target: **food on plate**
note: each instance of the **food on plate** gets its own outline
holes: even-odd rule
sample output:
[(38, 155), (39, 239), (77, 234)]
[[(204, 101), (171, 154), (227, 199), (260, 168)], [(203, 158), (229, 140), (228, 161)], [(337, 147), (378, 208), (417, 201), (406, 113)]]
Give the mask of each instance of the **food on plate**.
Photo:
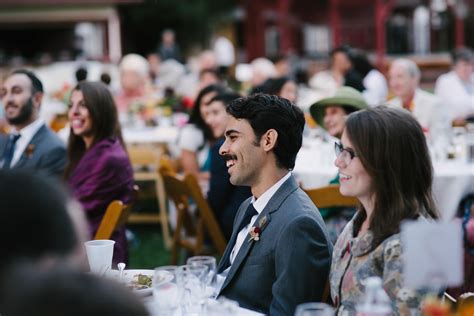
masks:
[(129, 288), (130, 287), (134, 290), (140, 290), (150, 288), (152, 287), (152, 277), (144, 274), (135, 274), (129, 284)]

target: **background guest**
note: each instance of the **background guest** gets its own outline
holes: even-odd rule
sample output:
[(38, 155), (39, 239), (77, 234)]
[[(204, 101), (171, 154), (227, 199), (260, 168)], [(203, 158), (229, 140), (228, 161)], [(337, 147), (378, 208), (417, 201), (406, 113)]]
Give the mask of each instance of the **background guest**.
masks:
[[(121, 200), (124, 204), (131, 203), (133, 192), (133, 171), (122, 139), (120, 126), (117, 117), (117, 110), (111, 94), (105, 84), (98, 82), (81, 82), (74, 89), (71, 96), (68, 115), (71, 128), (68, 144), (68, 152), (69, 162), (66, 168), (65, 177), (72, 191), (73, 195), (83, 206), (89, 225), (89, 238), (93, 238), (109, 203), (115, 200)], [(128, 256), (128, 250), (124, 226), (113, 233), (111, 239), (116, 241), (114, 248), (114, 263), (121, 262), (127, 262)]]
[(63, 143), (45, 124), (38, 116), (43, 96), (43, 85), (33, 72), (23, 69), (19, 69), (12, 72), (5, 81), (0, 91), (0, 94), (5, 111), (4, 114), (7, 121), (12, 127), (10, 134), (6, 135), (0, 134), (0, 148), (1, 158), (0, 163), (3, 169), (27, 169), (40, 170), (46, 174), (59, 176), (63, 172), (66, 161), (66, 151)]
[(175, 32), (171, 29), (165, 29), (162, 33), (162, 39), (160, 44), (158, 48), (158, 54), (163, 62), (168, 59), (173, 59), (179, 62), (181, 61), (181, 57), (180, 50), (175, 38)]
[(450, 120), (456, 124), (464, 124), (466, 119), (469, 117), (474, 117), (474, 55), (472, 51), (467, 48), (460, 48), (453, 51), (452, 55), (453, 65), (453, 69), (449, 72), (442, 75), (437, 79), (434, 92), (437, 97), (440, 98), (445, 105), (449, 114)]
[(151, 92), (150, 87), (150, 70), (148, 62), (145, 58), (137, 54), (129, 54), (124, 56), (119, 65), (121, 90), (116, 94), (115, 99), (119, 113), (125, 113), (130, 110), (132, 103), (145, 103), (146, 100)]
[(381, 106), (356, 112), (349, 115), (340, 143), (336, 143), (336, 156), (335, 165), (339, 168), (340, 180), (340, 191), (342, 195), (356, 197), (360, 203), (360, 208), (339, 237), (334, 248), (330, 279), (332, 297), (338, 308), (338, 315), (351, 315), (356, 313), (356, 304), (362, 301), (364, 293), (364, 279), (371, 276), (377, 276), (382, 278), (384, 289), (390, 297), (393, 315), (410, 315), (412, 308), (419, 308), (425, 292), (403, 287), (403, 245), (400, 236), (400, 223), (405, 220), (427, 220), (424, 218), (437, 218), (437, 212), (432, 195), (433, 170), (426, 141), (420, 124), (406, 111)]
[(388, 101), (387, 105), (391, 107), (403, 108), (411, 112), (418, 121), (426, 133), (432, 136), (433, 138), (445, 136), (446, 128), (449, 127), (449, 119), (446, 114), (445, 107), (436, 96), (419, 88), (420, 75), (420, 71), (416, 63), (408, 59), (397, 59), (392, 62), (389, 71), (389, 83), (391, 91), (395, 97)]
[(209, 179), (210, 160), (208, 159), (210, 146), (215, 140), (212, 131), (205, 121), (207, 110), (207, 106), (210, 100), (217, 94), (224, 92), (225, 88), (217, 85), (211, 85), (202, 89), (199, 93), (196, 99), (188, 122), (180, 132), (178, 140), (178, 146), (181, 151), (179, 159), (183, 172), (195, 174), (200, 179), (205, 180)]
[(341, 46), (332, 50), (330, 54), (330, 65), (328, 70), (321, 71), (315, 74), (309, 81), (309, 85), (314, 89), (324, 98), (334, 95), (337, 89), (342, 86), (349, 86), (359, 91), (363, 91), (364, 88), (361, 75), (353, 70), (353, 66), (349, 57), (349, 47), (345, 46)]
[[(335, 96), (320, 100), (311, 106), (310, 113), (317, 123), (325, 128), (332, 137), (341, 138), (345, 126), (346, 116), (355, 111), (368, 108), (362, 94), (358, 91), (350, 87), (342, 87), (337, 90)], [(335, 243), (339, 235), (347, 223), (353, 216), (356, 211), (352, 208), (320, 208), (319, 210), (326, 224), (331, 241)], [(339, 173), (332, 179), (329, 184), (339, 184)]]
[(369, 60), (365, 52), (359, 49), (352, 49), (349, 55), (353, 66), (353, 69), (362, 76), (364, 89), (362, 93), (367, 104), (372, 107), (380, 105), (387, 100), (388, 88), (387, 81), (382, 73), (375, 68)]
[(358, 110), (367, 108), (368, 106), (361, 93), (353, 88), (344, 86), (338, 89), (333, 97), (323, 99), (313, 104), (310, 108), (310, 113), (319, 126), (323, 127), (332, 137), (341, 138), (343, 130), (344, 130), (346, 117), (351, 113)]
[(272, 78), (268, 79), (261, 85), (255, 89), (254, 88), (255, 92), (262, 93), (279, 96), (288, 100), (294, 104), (296, 104), (297, 100), (297, 87), (295, 81), (287, 77), (280, 77), (278, 78)]

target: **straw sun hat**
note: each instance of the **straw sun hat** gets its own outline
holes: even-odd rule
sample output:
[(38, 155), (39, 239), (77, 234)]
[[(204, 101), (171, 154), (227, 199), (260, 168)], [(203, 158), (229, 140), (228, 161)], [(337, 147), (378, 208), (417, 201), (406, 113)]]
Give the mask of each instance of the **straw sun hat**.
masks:
[(361, 93), (355, 89), (351, 87), (344, 86), (340, 88), (336, 91), (335, 95), (329, 98), (322, 99), (311, 105), (310, 110), (311, 115), (318, 124), (318, 125), (323, 126), (323, 121), (325, 113), (325, 108), (328, 106), (341, 106), (353, 108), (355, 111), (368, 108), (368, 106)]

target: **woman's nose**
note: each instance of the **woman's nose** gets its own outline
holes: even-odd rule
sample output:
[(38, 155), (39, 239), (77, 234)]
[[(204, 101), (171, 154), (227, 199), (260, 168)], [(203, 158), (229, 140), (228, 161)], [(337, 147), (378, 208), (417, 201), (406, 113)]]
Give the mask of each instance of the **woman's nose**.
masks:
[(343, 168), (344, 167), (344, 163), (342, 158), (340, 154), (339, 156), (336, 156), (336, 158), (334, 162), (334, 165), (339, 168)]

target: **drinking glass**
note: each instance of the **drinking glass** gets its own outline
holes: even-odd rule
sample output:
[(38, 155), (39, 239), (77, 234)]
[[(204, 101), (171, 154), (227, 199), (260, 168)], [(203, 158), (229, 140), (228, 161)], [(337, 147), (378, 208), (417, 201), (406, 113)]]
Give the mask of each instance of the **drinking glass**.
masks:
[(216, 272), (216, 259), (211, 256), (194, 256), (187, 259), (187, 265), (202, 265), (207, 267), (207, 270), (204, 276), (203, 280), (205, 288), (205, 294), (206, 298), (213, 298), (217, 295), (216, 291), (214, 287)]
[(154, 272), (153, 283), (153, 291), (154, 307), (156, 310), (154, 314), (157, 315), (172, 315), (178, 309), (179, 305), (179, 292), (176, 275), (177, 266), (164, 266), (155, 268)]
[(181, 305), (183, 315), (202, 315), (204, 299), (203, 301), (204, 283), (204, 279), (208, 270), (207, 266), (195, 264), (196, 265), (186, 265), (178, 267), (176, 271), (177, 282), (178, 286)]
[(334, 316), (335, 314), (334, 310), (330, 305), (323, 303), (316, 303), (310, 302), (312, 303), (305, 303), (298, 305), (295, 312), (295, 316)]

